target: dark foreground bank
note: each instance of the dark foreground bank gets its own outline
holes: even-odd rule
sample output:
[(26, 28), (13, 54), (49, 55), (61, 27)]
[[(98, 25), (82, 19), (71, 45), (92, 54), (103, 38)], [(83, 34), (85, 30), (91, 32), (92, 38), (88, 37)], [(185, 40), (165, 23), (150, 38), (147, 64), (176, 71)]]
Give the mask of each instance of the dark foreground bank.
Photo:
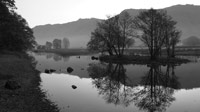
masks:
[[(59, 111), (55, 105), (51, 102), (45, 98), (45, 93), (41, 91), (39, 87), (41, 79), (40, 80), (39, 72), (34, 68), (35, 64), (34, 59), (25, 54), (8, 52), (1, 52), (0, 55), (0, 111), (3, 112), (57, 112)], [(17, 82), (20, 86), (20, 88), (14, 90), (8, 89), (5, 88), (5, 83), (8, 81), (13, 81)]]

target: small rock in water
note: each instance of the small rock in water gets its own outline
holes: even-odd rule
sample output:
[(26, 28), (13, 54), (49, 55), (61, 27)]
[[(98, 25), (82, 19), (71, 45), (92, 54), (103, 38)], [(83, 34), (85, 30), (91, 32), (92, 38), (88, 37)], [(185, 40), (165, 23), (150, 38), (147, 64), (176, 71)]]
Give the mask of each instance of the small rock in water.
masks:
[(57, 70), (52, 69), (48, 70), (51, 72), (55, 72)]
[(94, 60), (98, 60), (98, 57), (92, 56), (91, 59)]
[(46, 69), (45, 68), (45, 73), (50, 73), (50, 70)]
[(73, 68), (69, 67), (67, 69), (68, 74), (69, 72), (70, 74), (73, 70)]
[(73, 86), (72, 84), (72, 88), (75, 89), (78, 87), (74, 85)]
[(21, 88), (20, 84), (18, 82), (14, 81), (8, 81), (6, 82), (4, 87), (7, 89), (13, 90)]

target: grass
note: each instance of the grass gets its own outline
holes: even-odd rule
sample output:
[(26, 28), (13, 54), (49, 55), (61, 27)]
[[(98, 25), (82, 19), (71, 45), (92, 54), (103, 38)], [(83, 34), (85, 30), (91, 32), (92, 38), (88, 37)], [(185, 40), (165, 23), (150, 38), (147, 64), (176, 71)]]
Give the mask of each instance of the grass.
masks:
[[(39, 72), (35, 70), (34, 66), (34, 62), (32, 58), (31, 58), (25, 54), (9, 52), (5, 52), (7, 53), (1, 53), (0, 56), (0, 111), (3, 112), (57, 112), (59, 111), (56, 106), (51, 102), (45, 98), (45, 93), (39, 88), (41, 79), (40, 80)], [(20, 83), (21, 87), (20, 89), (14, 90), (9, 90), (4, 88), (5, 82), (8, 80), (14, 80)]]
[(33, 52), (42, 52), (53, 53), (58, 54), (64, 56), (71, 56), (84, 55), (93, 54), (96, 52), (90, 52), (89, 50), (85, 49), (51, 49), (47, 50), (36, 50)]

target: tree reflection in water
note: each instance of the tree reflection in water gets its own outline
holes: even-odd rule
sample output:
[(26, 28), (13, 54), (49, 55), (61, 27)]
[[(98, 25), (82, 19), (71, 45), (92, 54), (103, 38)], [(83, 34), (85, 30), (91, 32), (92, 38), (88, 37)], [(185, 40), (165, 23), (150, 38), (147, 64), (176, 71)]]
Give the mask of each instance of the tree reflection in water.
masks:
[(65, 62), (69, 61), (70, 56), (68, 55), (61, 55), (53, 53), (35, 53), (35, 55), (44, 56), (46, 56), (46, 59), (53, 59), (55, 61), (62, 61), (63, 60)]
[(123, 65), (124, 64), (100, 63), (90, 63), (89, 66), (88, 71), (89, 75), (93, 80), (93, 85), (98, 89), (99, 95), (102, 95), (104, 100), (105, 99), (107, 103), (112, 103), (116, 105), (121, 105), (125, 107), (129, 106), (131, 103), (135, 103), (136, 106), (141, 110), (146, 110), (150, 112), (159, 111), (165, 111), (167, 107), (171, 106), (170, 105), (175, 99), (173, 96), (174, 90), (180, 88), (180, 83), (179, 83), (174, 71), (174, 65), (167, 65), (166, 69), (163, 73), (162, 69), (165, 69), (159, 65), (148, 65), (149, 69), (150, 68), (148, 72), (141, 78), (140, 86), (135, 87), (132, 85), (134, 85), (132, 81), (128, 78), (126, 74), (126, 70)]
[(162, 66), (154, 65), (150, 65), (150, 67), (149, 71), (146, 75), (142, 77), (141, 84), (143, 87), (142, 89), (136, 92), (135, 91), (134, 98), (135, 96), (134, 101), (136, 106), (143, 110), (148, 110), (149, 112), (160, 111), (165, 111), (167, 106), (168, 107), (169, 107), (172, 101), (176, 100), (175, 99), (173, 96), (174, 90), (180, 88), (180, 82), (179, 84), (178, 79), (175, 75), (174, 69), (174, 65), (167, 65), (166, 72), (162, 72), (161, 67)]
[(116, 105), (122, 105), (127, 106), (131, 103), (133, 99), (131, 99), (133, 94), (133, 90), (132, 87), (134, 86), (129, 86), (127, 85), (128, 79), (125, 73), (126, 71), (123, 65), (121, 64), (114, 64), (116, 65), (109, 63), (110, 64), (100, 63), (94, 63), (90, 64), (88, 69), (89, 75), (93, 80), (93, 82), (92, 82), (98, 90), (100, 95), (102, 95), (104, 99), (105, 99), (107, 103), (113, 103)]

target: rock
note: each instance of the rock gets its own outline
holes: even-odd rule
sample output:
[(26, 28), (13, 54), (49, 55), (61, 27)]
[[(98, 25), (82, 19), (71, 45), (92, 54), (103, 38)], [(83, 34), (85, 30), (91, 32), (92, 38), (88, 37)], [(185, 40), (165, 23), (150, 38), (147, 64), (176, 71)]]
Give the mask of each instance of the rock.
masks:
[(80, 58), (80, 56), (77, 56), (77, 58)]
[(48, 70), (51, 72), (55, 72), (57, 70), (53, 69)]
[(73, 70), (73, 68), (69, 67), (67, 69), (68, 74), (69, 72), (70, 74)]
[(81, 70), (84, 70), (84, 68), (81, 68)]
[(91, 59), (94, 60), (98, 60), (98, 57), (92, 56)]
[(21, 88), (20, 84), (18, 82), (14, 81), (8, 81), (6, 82), (4, 87), (7, 89), (13, 90)]
[(78, 87), (74, 85), (73, 86), (72, 84), (72, 88), (75, 89)]
[(47, 73), (51, 73), (50, 70), (46, 69), (45, 70), (44, 72)]

